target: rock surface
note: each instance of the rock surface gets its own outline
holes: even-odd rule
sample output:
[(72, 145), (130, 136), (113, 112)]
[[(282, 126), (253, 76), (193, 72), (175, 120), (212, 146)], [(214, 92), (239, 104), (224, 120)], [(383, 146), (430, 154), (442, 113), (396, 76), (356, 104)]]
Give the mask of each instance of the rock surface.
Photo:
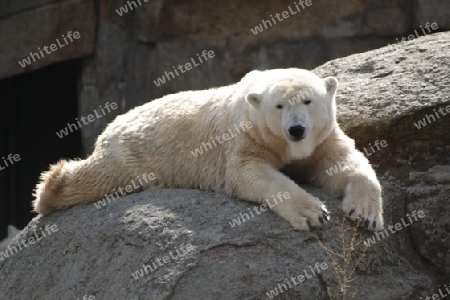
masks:
[[(327, 299), (326, 287), (335, 285), (331, 264), (325, 253), (315, 241), (316, 234), (326, 244), (338, 250), (339, 219), (335, 213), (335, 221), (319, 232), (298, 232), (293, 230), (288, 223), (268, 211), (232, 228), (229, 222), (241, 213), (247, 213), (251, 205), (242, 201), (229, 199), (226, 195), (219, 193), (214, 194), (195, 190), (154, 190), (124, 197), (98, 210), (94, 204), (75, 207), (44, 218), (35, 218), (29, 226), (36, 226), (38, 232), (47, 225), (57, 225), (58, 231), (8, 258), (1, 265), (0, 288), (0, 299), (20, 299), (32, 295), (39, 299), (57, 299), (80, 298), (84, 295), (93, 295), (98, 299), (264, 299), (266, 293), (288, 278), (300, 275), (312, 265), (325, 262), (330, 268), (323, 270), (323, 276), (314, 276), (301, 284), (283, 292), (284, 297), (307, 299)], [(370, 262), (354, 286), (359, 299), (397, 299), (401, 294), (412, 295), (418, 285), (431, 287), (432, 277), (421, 272), (395, 251), (393, 245), (387, 244), (377, 250), (370, 249), (368, 255)], [(173, 258), (137, 280), (131, 275), (143, 266), (169, 255), (171, 251)], [(338, 208), (338, 200), (318, 190), (312, 190), (335, 212)], [(373, 286), (387, 281), (393, 286), (368, 298)], [(177, 257), (176, 251), (183, 244), (191, 244), (194, 250)], [(27, 240), (30, 236), (34, 236), (33, 229), (25, 229), (18, 238)], [(402, 284), (408, 286), (400, 291), (397, 286)]]
[[(93, 2), (86, 0), (74, 0), (54, 2), (54, 1), (43, 0), (37, 3), (32, 2), (25, 5), (24, 1), (11, 1), (7, 8), (3, 7), (8, 4), (4, 0), (0, 5), (0, 11), (5, 12), (10, 9), (14, 12), (25, 10), (24, 12), (14, 14), (3, 19), (0, 12), (0, 66), (0, 78), (6, 77), (36, 70), (53, 63), (78, 58), (85, 57), (94, 53), (96, 42), (96, 25), (97, 19)], [(79, 33), (79, 39), (64, 39), (69, 31)], [(31, 10), (33, 6), (44, 5)], [(33, 60), (29, 57), (33, 52)], [(28, 60), (28, 64), (22, 60)], [(43, 50), (46, 45), (47, 50)]]
[[(333, 220), (322, 229), (309, 232), (294, 231), (288, 223), (268, 210), (233, 228), (229, 222), (253, 208), (252, 204), (229, 198), (224, 194), (193, 190), (152, 190), (126, 196), (99, 209), (94, 204), (78, 206), (44, 217), (36, 217), (15, 241), (34, 236), (32, 225), (38, 230), (56, 224), (58, 231), (0, 261), (0, 299), (77, 299), (89, 294), (99, 299), (268, 299), (267, 293), (293, 277), (308, 273), (310, 278), (283, 291), (277, 299), (338, 299), (340, 286), (331, 258), (318, 242), (338, 253), (342, 253), (341, 234), (343, 230), (352, 234), (353, 224), (343, 221), (338, 209), (341, 200), (316, 188), (304, 187), (322, 200), (332, 211)], [(354, 277), (346, 292), (347, 299), (395, 300), (419, 298), (436, 293), (440, 285), (450, 282), (449, 228), (447, 203), (450, 199), (449, 171), (450, 165), (450, 137), (446, 131), (450, 126), (450, 116), (442, 116), (419, 129), (413, 124), (442, 107), (449, 107), (450, 33), (442, 33), (385, 48), (332, 61), (314, 70), (322, 76), (336, 75), (342, 84), (337, 98), (340, 124), (374, 164), (384, 189), (385, 220), (387, 225), (393, 225), (407, 219), (407, 212), (423, 211), (424, 217), (393, 233), (389, 232), (369, 247), (355, 270)], [(388, 146), (375, 152), (369, 147), (377, 140), (387, 140)], [(369, 232), (356, 231), (356, 242), (362, 242), (374, 236)], [(360, 257), (363, 247), (356, 247), (348, 256), (353, 263)], [(315, 276), (309, 269), (324, 262), (328, 267)], [(157, 266), (145, 274), (143, 264)], [(182, 252), (181, 247), (190, 244), (191, 251)], [(135, 271), (143, 272), (141, 278)]]

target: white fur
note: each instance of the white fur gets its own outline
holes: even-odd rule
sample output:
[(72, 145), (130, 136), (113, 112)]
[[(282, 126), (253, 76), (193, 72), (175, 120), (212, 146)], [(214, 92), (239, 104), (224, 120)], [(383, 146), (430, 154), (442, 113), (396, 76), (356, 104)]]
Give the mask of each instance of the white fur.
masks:
[[(126, 185), (137, 176), (147, 173), (154, 173), (156, 178), (144, 187), (173, 188), (199, 188), (215, 190), (224, 188), (228, 194), (249, 201), (262, 203), (281, 192), (287, 192), (292, 196), (272, 209), (298, 229), (308, 229), (309, 225), (320, 226), (327, 218), (326, 208), (319, 199), (307, 193), (292, 180), (278, 170), (287, 164), (295, 163), (302, 174), (306, 175), (313, 184), (344, 195), (343, 209), (347, 214), (354, 210), (352, 217), (359, 216), (368, 221), (370, 229), (380, 229), (382, 225), (381, 187), (367, 159), (355, 149), (353, 141), (341, 131), (336, 121), (336, 108), (334, 98), (338, 83), (334, 77), (323, 79), (308, 71), (299, 69), (277, 69), (264, 71), (252, 71), (236, 84), (209, 90), (181, 92), (163, 97), (136, 108), (116, 118), (99, 137), (92, 155), (85, 160), (75, 161), (62, 161), (43, 174), (42, 181), (37, 187), (34, 205), (36, 211), (45, 214), (79, 203), (93, 202), (118, 188)], [(191, 151), (217, 136), (221, 136), (243, 122), (251, 122), (253, 127), (197, 157), (192, 156)], [(333, 176), (328, 176), (325, 170), (343, 160), (348, 162), (349, 168)], [(305, 128), (303, 140), (293, 141), (290, 131), (295, 124)], [(275, 107), (282, 104), (281, 110)]]

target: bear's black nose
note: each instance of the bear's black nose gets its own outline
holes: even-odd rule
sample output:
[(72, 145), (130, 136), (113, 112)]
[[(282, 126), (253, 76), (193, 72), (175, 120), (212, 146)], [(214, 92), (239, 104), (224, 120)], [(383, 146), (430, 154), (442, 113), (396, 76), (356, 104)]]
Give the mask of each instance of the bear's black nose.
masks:
[(292, 138), (297, 141), (302, 139), (304, 138), (305, 128), (304, 126), (300, 125), (293, 125), (295, 126), (291, 126), (288, 131)]

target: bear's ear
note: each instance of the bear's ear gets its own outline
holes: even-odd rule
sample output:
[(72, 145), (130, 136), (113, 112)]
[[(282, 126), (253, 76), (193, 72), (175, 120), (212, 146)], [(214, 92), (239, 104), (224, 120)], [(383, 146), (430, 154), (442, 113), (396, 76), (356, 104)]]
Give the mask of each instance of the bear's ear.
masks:
[(338, 87), (338, 80), (334, 77), (328, 77), (324, 79), (325, 85), (328, 93), (332, 95), (334, 95)]
[(259, 104), (261, 100), (261, 95), (257, 93), (253, 92), (250, 92), (246, 94), (245, 99), (249, 104), (255, 107), (257, 107)]

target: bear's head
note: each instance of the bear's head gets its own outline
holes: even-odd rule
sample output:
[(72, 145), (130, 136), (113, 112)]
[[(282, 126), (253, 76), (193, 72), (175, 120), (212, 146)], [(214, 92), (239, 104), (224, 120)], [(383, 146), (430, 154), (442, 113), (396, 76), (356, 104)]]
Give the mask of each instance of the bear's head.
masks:
[(316, 147), (329, 135), (333, 128), (337, 126), (335, 96), (338, 85), (337, 79), (333, 77), (322, 79), (310, 71), (292, 68), (294, 69), (278, 69), (263, 71), (253, 71), (247, 74), (241, 81), (246, 86), (245, 99), (250, 107), (250, 120), (259, 128), (268, 129), (272, 135), (284, 139), (288, 146), (289, 155), (290, 159), (300, 159), (310, 156)]

